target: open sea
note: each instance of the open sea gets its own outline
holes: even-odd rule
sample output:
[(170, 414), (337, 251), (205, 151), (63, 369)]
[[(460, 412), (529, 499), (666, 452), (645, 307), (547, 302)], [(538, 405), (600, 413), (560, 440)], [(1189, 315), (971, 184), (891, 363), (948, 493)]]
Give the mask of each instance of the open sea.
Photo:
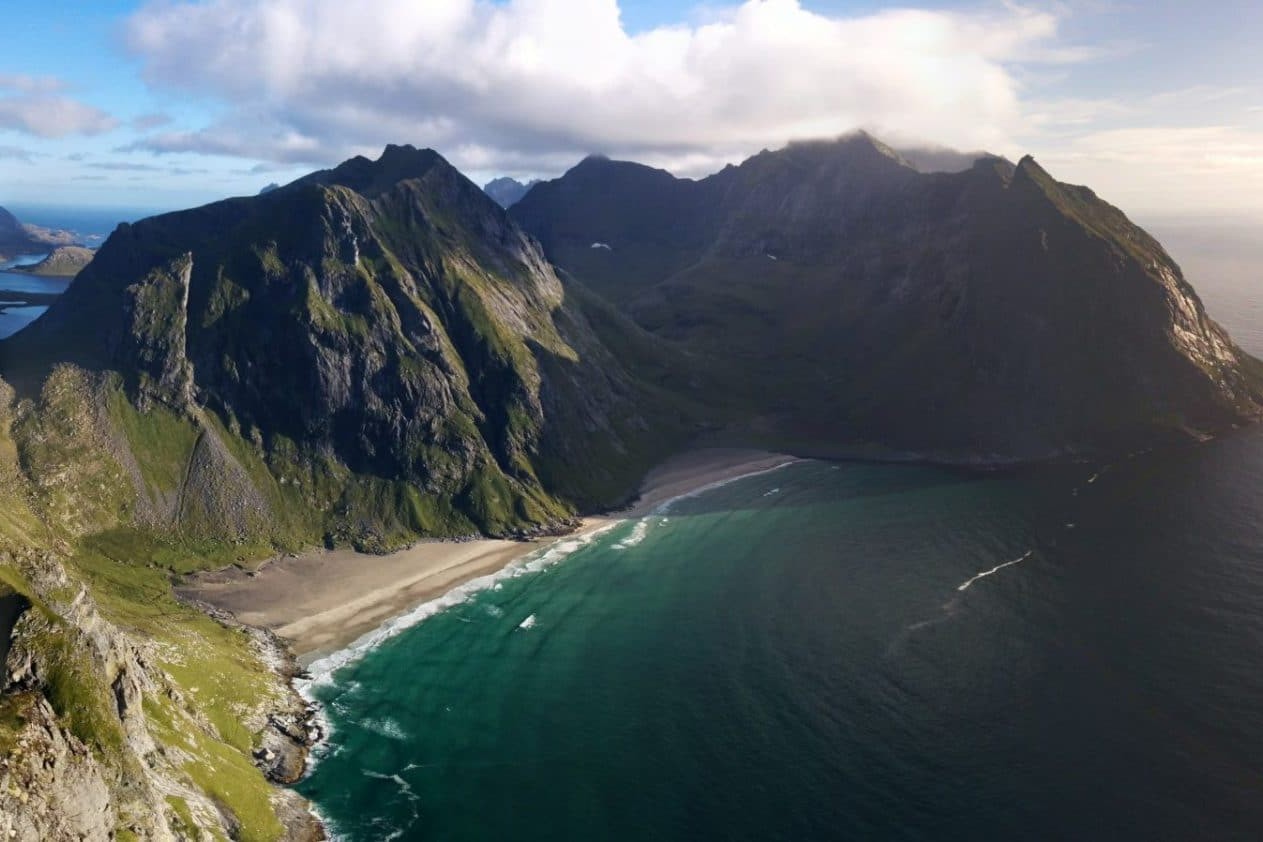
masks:
[[(1174, 452), (1137, 454), (1113, 463), (1048, 466), (986, 475), (927, 467), (805, 462), (730, 483), (583, 542), (569, 541), (494, 579), (418, 610), (375, 646), (315, 665), (309, 693), (321, 702), (333, 732), (299, 789), (314, 801), (337, 838), (352, 840), (1255, 840), (1263, 838), (1263, 428)], [(1195, 280), (1212, 311), (1252, 353), (1263, 353), (1262, 299), (1254, 284)]]

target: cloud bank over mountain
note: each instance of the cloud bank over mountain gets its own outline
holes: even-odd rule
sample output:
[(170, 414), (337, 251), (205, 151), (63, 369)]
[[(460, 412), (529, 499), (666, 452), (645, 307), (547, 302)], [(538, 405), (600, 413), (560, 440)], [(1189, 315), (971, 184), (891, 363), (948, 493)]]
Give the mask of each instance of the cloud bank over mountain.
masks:
[(1009, 64), (1074, 60), (1079, 55), (1056, 44), (1057, 17), (1011, 5), (986, 14), (955, 11), (895, 10), (851, 18), (809, 12), (796, 0), (752, 0), (689, 23), (628, 32), (615, 0), (512, 0), (503, 4), (462, 0), (384, 0), (370, 14), (338, 0), (212, 0), (145, 6), (128, 21), (127, 38), (150, 84), (217, 96), (230, 105), (219, 121), (195, 131), (157, 133), (140, 144), (154, 151), (247, 155), (275, 161), (326, 161), (400, 138), (446, 150), (466, 170), (555, 170), (594, 150), (646, 160), (684, 173), (702, 173), (727, 160), (795, 138), (830, 137), (863, 125), (889, 138), (927, 139), (963, 147), (1009, 150), (1021, 120), (1020, 85)]

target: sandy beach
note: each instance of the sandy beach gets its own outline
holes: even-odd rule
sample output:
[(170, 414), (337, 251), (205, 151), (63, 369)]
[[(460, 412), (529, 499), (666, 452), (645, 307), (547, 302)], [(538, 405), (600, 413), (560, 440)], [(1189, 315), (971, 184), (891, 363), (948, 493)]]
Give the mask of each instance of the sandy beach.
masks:
[[(515, 560), (560, 539), (546, 538), (526, 542), (488, 539), (457, 542), (427, 541), (387, 555), (370, 555), (348, 550), (320, 550), (271, 560), (252, 573), (236, 568), (200, 574), (176, 588), (179, 594), (227, 610), (243, 623), (268, 628), (287, 641), (300, 663), (307, 664), (322, 655), (345, 647), (386, 621), (475, 578), (500, 570)], [(665, 502), (709, 485), (795, 461), (794, 457), (762, 451), (730, 449), (711, 449), (686, 452), (653, 469), (645, 478), (637, 502), (626, 511), (586, 519), (569, 538), (608, 526), (614, 521), (644, 516)]]

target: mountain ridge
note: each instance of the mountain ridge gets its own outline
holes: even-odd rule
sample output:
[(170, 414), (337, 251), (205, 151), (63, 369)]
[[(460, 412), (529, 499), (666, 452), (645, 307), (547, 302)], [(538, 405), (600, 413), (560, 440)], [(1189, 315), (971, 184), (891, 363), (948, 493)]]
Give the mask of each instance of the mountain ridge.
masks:
[(734, 393), (746, 391), (745, 410), (777, 439), (820, 452), (917, 453), (938, 461), (1005, 462), (1118, 450), (1129, 440), (1151, 444), (1212, 434), (1258, 418), (1262, 403), (1259, 366), (1207, 317), (1199, 299), (1161, 245), (1086, 188), (1060, 184), (1028, 156), (1013, 165), (1000, 158), (981, 158), (964, 171), (924, 173), (866, 133), (765, 151), (696, 182), (624, 162), (587, 159), (559, 179), (541, 184), (510, 210), (512, 217), (539, 238), (551, 260), (627, 310), (644, 328), (709, 357), (712, 372)]

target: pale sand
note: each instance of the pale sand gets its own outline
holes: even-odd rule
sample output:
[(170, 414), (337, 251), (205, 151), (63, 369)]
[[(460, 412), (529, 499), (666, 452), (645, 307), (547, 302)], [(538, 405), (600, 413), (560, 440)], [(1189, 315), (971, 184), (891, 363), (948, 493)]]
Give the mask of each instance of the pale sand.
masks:
[[(269, 561), (253, 574), (236, 568), (198, 575), (176, 589), (182, 595), (230, 611), (241, 622), (270, 629), (287, 641), (301, 663), (309, 664), (320, 655), (341, 649), (389, 620), (468, 581), (499, 570), (515, 560), (561, 539), (547, 538), (533, 541), (475, 540), (460, 542), (424, 542), (388, 555), (369, 555), (348, 550), (316, 551)], [(610, 515), (586, 518), (570, 538), (610, 525), (613, 521), (644, 516), (668, 500), (729, 479), (773, 468), (797, 460), (785, 455), (752, 450), (716, 449), (687, 452), (650, 471), (643, 484), (639, 499), (630, 509)]]

